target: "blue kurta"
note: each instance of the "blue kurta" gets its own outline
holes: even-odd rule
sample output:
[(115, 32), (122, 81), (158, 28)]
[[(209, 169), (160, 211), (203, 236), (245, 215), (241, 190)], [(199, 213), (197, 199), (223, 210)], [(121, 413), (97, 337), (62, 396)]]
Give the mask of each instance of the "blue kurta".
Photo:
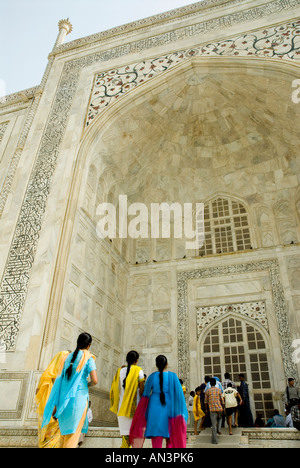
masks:
[(160, 399), (160, 383), (159, 372), (157, 372), (153, 375), (152, 388), (152, 392), (150, 398), (147, 412), (146, 417), (147, 421), (147, 425), (145, 434), (145, 438), (156, 437), (170, 438), (169, 431), (168, 404), (170, 399), (169, 390), (169, 372), (163, 372), (163, 390), (165, 394), (166, 405), (162, 406)]
[[(82, 370), (78, 373), (76, 370), (83, 355), (83, 351), (80, 350), (73, 364), (72, 374), (69, 381), (65, 375), (65, 371), (70, 365), (73, 353), (68, 356), (65, 362), (63, 370), (61, 374), (56, 380), (53, 387), (48, 401), (45, 408), (43, 422), (44, 427), (50, 420), (55, 405), (57, 409), (55, 416), (58, 420), (60, 429), (62, 435), (66, 435), (75, 433), (89, 400), (88, 382), (87, 380), (91, 371), (96, 370), (95, 363), (93, 357), (89, 358)], [(88, 421), (86, 417), (82, 432), (86, 433), (88, 429)]]

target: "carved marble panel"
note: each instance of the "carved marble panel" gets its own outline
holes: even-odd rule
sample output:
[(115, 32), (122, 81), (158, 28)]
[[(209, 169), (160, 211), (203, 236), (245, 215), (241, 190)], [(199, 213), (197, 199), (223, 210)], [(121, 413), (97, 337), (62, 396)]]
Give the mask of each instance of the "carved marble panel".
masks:
[[(177, 274), (178, 297), (178, 349), (179, 373), (185, 381), (189, 381), (190, 366), (189, 339), (188, 294), (187, 289), (189, 280), (205, 278), (217, 276), (236, 275), (247, 272), (269, 271), (272, 294), (280, 340), (282, 358), (285, 372), (287, 379), (291, 375), (297, 376), (298, 374), (296, 366), (292, 359), (292, 352), (290, 327), (288, 319), (286, 305), (283, 288), (280, 277), (279, 265), (277, 260), (264, 261), (201, 269), (181, 272)], [(264, 320), (261, 316), (260, 320)]]
[(300, 21), (268, 28), (248, 34), (241, 35), (233, 39), (228, 39), (211, 43), (191, 49), (180, 51), (172, 54), (141, 62), (128, 65), (118, 69), (114, 69), (106, 72), (102, 72), (96, 75), (89, 105), (86, 123), (86, 129), (99, 113), (111, 103), (118, 99), (123, 95), (134, 89), (158, 75), (170, 69), (179, 63), (196, 56), (256, 56), (265, 58), (272, 57), (279, 58), (300, 59)]
[(216, 306), (201, 307), (197, 307), (197, 335), (198, 339), (205, 327), (215, 320), (227, 314), (234, 312), (243, 316), (248, 317), (256, 321), (262, 325), (268, 332), (269, 330), (268, 320), (267, 318), (265, 302), (263, 301), (256, 301), (254, 302), (247, 302), (235, 304), (220, 305)]

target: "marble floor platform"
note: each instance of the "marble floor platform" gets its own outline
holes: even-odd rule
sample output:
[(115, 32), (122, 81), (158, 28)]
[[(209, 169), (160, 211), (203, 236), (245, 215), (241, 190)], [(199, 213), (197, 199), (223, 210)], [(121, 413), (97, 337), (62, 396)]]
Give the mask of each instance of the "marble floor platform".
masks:
[[(222, 430), (222, 434), (219, 438), (219, 445), (211, 445), (211, 429), (209, 428), (194, 437), (192, 432), (188, 430), (187, 444), (187, 448), (192, 450), (200, 448), (300, 448), (300, 432), (295, 429), (276, 428), (250, 429), (244, 429), (240, 428), (234, 429), (234, 434), (230, 436), (227, 428)], [(0, 448), (37, 448), (37, 427), (18, 428), (10, 427), (6, 428), (0, 428)], [(121, 445), (121, 438), (117, 427), (91, 427), (84, 441), (82, 448), (99, 448), (118, 449)], [(146, 440), (144, 448), (151, 448), (151, 441)]]

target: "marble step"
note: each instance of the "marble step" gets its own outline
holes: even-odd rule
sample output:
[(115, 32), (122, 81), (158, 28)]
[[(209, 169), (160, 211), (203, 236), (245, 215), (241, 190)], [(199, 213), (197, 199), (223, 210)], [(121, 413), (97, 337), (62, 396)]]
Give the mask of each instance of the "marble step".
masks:
[(204, 430), (206, 431), (202, 431), (197, 435), (189, 435), (188, 440), (187, 447), (192, 448), (241, 448), (241, 439), (242, 429), (234, 429), (232, 437), (229, 435), (227, 427), (222, 430), (222, 435), (218, 435), (218, 445), (212, 444), (211, 442), (212, 434), (211, 427)]

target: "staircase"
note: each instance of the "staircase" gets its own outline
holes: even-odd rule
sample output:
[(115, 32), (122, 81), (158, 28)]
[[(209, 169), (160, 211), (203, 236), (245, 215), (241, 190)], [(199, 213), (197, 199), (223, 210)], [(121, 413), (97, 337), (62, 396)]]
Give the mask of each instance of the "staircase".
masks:
[(241, 444), (242, 429), (238, 428), (233, 429), (233, 434), (231, 437), (229, 434), (227, 426), (226, 428), (222, 429), (222, 435), (218, 435), (218, 446), (211, 443), (212, 432), (211, 428), (207, 428), (203, 431), (201, 431), (197, 436), (189, 433), (187, 443), (187, 448), (191, 449), (204, 448), (240, 448), (244, 447)]

